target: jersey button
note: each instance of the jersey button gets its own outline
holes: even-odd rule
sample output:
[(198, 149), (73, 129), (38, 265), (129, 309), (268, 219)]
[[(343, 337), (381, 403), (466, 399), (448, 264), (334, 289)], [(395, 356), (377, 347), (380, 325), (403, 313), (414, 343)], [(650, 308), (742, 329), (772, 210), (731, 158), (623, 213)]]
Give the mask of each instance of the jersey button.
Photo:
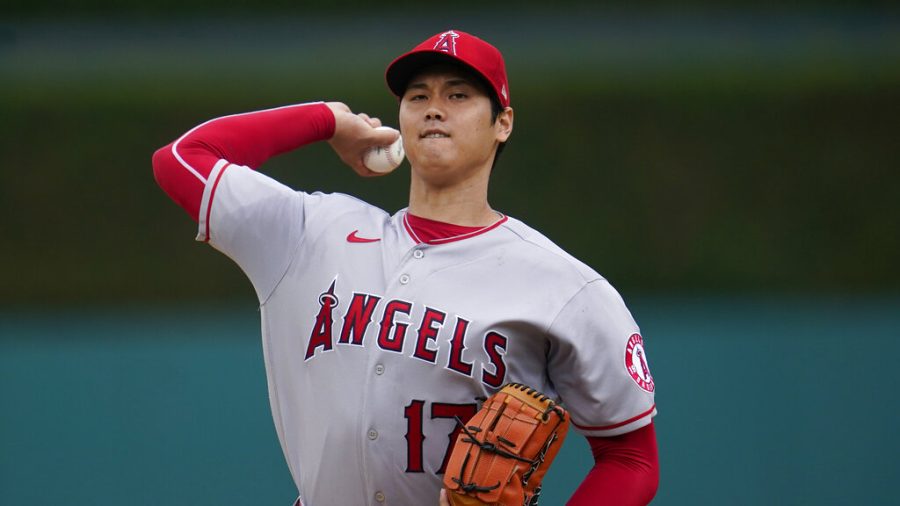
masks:
[(368, 438), (371, 440), (376, 440), (378, 436), (378, 432), (376, 430), (372, 429), (371, 428), (368, 432)]
[(419, 259), (423, 258), (424, 256), (424, 251), (423, 251), (420, 249), (416, 249), (413, 254), (414, 258)]
[(400, 276), (399, 280), (401, 284), (408, 284), (410, 280), (410, 276), (406, 274), (404, 274)]
[(375, 500), (380, 503), (386, 502), (385, 501), (385, 495), (383, 492), (379, 491), (374, 494), (374, 496)]
[(376, 375), (381, 375), (384, 373), (385, 369), (384, 365), (380, 364), (377, 364), (375, 367), (375, 371)]

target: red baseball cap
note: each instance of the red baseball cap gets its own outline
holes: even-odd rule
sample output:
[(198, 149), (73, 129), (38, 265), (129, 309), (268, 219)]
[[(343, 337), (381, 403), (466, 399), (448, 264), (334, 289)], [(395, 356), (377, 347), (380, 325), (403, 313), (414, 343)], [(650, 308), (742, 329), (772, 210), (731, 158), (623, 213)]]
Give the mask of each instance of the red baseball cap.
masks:
[(408, 82), (423, 66), (449, 60), (461, 63), (470, 68), (483, 78), (491, 87), (495, 96), (503, 108), (510, 106), (508, 81), (503, 57), (498, 49), (481, 39), (470, 34), (457, 30), (449, 30), (432, 36), (408, 52), (395, 59), (387, 68), (385, 77), (389, 88), (396, 96), (401, 97), (405, 93)]

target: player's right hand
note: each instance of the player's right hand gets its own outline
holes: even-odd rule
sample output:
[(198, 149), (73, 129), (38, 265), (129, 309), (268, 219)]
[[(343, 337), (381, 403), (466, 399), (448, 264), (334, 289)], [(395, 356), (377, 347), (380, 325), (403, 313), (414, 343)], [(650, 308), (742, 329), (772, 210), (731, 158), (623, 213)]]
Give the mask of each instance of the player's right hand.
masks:
[(329, 102), (325, 104), (333, 111), (335, 119), (335, 129), (334, 134), (328, 142), (341, 159), (357, 173), (365, 177), (371, 177), (385, 175), (369, 170), (363, 163), (363, 157), (367, 150), (373, 147), (390, 145), (399, 137), (395, 131), (383, 130), (375, 130), (381, 125), (381, 121), (377, 118), (370, 117), (363, 113), (355, 114), (346, 104), (339, 102)]

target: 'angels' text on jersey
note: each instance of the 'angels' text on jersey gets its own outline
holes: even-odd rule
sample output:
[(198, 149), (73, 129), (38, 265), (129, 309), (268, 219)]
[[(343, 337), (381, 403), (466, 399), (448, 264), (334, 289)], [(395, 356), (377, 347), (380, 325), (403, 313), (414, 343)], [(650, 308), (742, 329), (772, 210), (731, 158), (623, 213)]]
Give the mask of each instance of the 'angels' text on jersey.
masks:
[[(405, 343), (411, 328), (415, 328), (413, 333), (415, 344), (410, 357), (436, 365), (439, 345), (448, 342), (450, 349), (449, 358), (443, 367), (469, 377), (473, 377), (475, 363), (466, 361), (463, 356), (470, 321), (458, 315), (448, 319), (448, 313), (438, 308), (425, 307), (417, 321), (411, 319), (415, 308), (413, 302), (398, 299), (383, 301), (381, 296), (354, 292), (351, 301), (341, 310), (341, 302), (335, 294), (336, 278), (327, 290), (319, 296), (320, 309), (310, 332), (304, 360), (314, 359), (318, 354), (335, 350), (335, 346), (363, 346), (370, 327), (377, 333), (377, 346), (384, 351), (403, 353)], [(496, 331), (487, 331), (483, 337), (483, 347), (491, 364), (480, 364), (480, 379), (484, 384), (495, 388), (502, 385), (507, 368), (502, 355), (507, 349), (508, 339)], [(336, 332), (335, 323), (337, 315), (341, 316), (340, 333)]]

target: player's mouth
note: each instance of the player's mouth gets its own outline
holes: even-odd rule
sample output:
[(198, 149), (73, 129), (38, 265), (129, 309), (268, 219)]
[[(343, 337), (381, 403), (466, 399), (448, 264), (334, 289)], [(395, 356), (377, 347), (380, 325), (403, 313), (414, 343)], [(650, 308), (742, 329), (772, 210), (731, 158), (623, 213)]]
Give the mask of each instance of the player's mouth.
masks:
[(428, 129), (423, 132), (420, 136), (420, 138), (426, 139), (449, 138), (450, 136), (449, 134), (441, 130), (435, 129)]

